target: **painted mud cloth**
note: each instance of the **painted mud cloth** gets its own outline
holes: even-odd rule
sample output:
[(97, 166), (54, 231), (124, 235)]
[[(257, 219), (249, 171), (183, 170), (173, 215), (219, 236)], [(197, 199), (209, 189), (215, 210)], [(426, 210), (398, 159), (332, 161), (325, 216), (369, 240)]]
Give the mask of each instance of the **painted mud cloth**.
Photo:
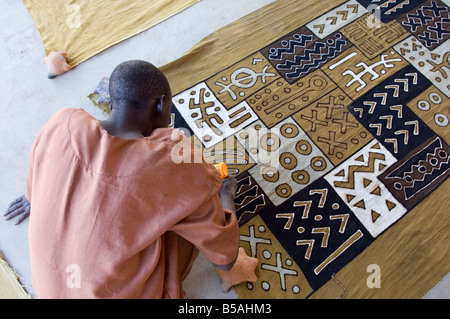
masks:
[[(242, 298), (420, 298), (450, 270), (448, 212), (449, 203), (450, 144), (450, 31), (449, 2), (442, 0), (413, 1), (407, 0), (332, 0), (328, 1), (278, 1), (210, 35), (180, 59), (162, 67), (173, 87), (173, 126), (184, 128), (197, 146), (203, 148), (205, 160), (212, 162), (225, 161), (238, 180), (237, 213), (240, 223), (241, 245), (249, 255), (259, 259), (258, 282), (239, 285), (234, 290)], [(372, 269), (379, 269), (381, 285), (378, 289), (367, 283)]]

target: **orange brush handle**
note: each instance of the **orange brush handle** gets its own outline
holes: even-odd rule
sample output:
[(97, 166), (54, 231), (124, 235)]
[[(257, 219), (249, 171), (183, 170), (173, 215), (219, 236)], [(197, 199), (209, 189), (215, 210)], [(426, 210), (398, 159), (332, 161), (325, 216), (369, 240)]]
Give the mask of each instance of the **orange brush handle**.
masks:
[(222, 162), (223, 163), (216, 164), (214, 165), (220, 174), (221, 175), (221, 179), (224, 179), (228, 177), (228, 170), (226, 164)]

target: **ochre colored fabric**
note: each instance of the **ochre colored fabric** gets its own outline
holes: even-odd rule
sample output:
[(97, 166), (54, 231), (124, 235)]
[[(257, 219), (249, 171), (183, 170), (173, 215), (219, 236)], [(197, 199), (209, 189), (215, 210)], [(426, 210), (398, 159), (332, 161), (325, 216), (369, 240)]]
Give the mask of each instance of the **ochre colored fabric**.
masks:
[(450, 271), (448, 193), (450, 171), (449, 106), (450, 89), (448, 85), (450, 46), (449, 2), (440, 0), (400, 1), (378, 0), (379, 11), (369, 7), (375, 1), (355, 0), (279, 0), (209, 35), (181, 58), (161, 67), (171, 83), (174, 95), (174, 124), (186, 127), (193, 136), (194, 143), (203, 146), (206, 161), (224, 161), (239, 181), (236, 202), (242, 246), (250, 256), (259, 258), (258, 282), (242, 284), (234, 289), (240, 298), (420, 298)]
[(53, 51), (67, 51), (67, 63), (73, 67), (106, 49), (151, 27), (200, 1), (201, 0), (154, 0), (150, 1), (126, 0), (103, 1), (99, 0), (74, 0), (69, 2), (45, 0), (22, 0), (36, 25), (42, 40), (46, 55)]
[(0, 253), (0, 299), (31, 299), (32, 297), (27, 293), (18, 280), (18, 277), (14, 270), (11, 268)]
[(213, 264), (224, 265), (232, 262), (237, 255), (239, 238), (237, 222), (234, 214), (223, 209), (218, 195), (221, 185), (220, 177), (214, 166), (203, 161), (197, 164), (182, 162), (174, 155), (199, 158), (198, 152), (178, 130), (168, 129), (156, 129), (150, 137), (134, 140), (124, 140), (108, 134), (94, 118), (81, 109), (66, 109), (59, 112), (48, 121), (33, 144), (27, 181), (26, 197), (31, 203), (29, 234), (32, 278), (33, 286), (39, 298), (180, 298), (184, 297), (181, 283), (189, 271), (199, 249)]

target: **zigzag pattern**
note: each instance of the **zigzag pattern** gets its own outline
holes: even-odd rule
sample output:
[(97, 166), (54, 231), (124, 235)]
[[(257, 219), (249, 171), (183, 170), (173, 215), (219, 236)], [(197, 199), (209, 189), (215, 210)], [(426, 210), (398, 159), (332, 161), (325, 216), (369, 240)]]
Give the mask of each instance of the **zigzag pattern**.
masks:
[(375, 153), (369, 152), (369, 157), (367, 165), (350, 165), (348, 169), (348, 174), (347, 181), (338, 181), (334, 182), (335, 187), (351, 189), (354, 189), (355, 185), (355, 173), (374, 173), (376, 168), (375, 165), (376, 160), (385, 161), (386, 159), (385, 155), (381, 153)]
[[(270, 59), (277, 60), (282, 60), (284, 54), (294, 54), (297, 47), (300, 47), (304, 48), (308, 42), (312, 40), (314, 38), (310, 35), (306, 35), (302, 34), (303, 35), (298, 35), (296, 36), (300, 37), (299, 41), (289, 40), (289, 42), (285, 44), (290, 46), (286, 48), (273, 48), (271, 49), (271, 53), (269, 56)], [(283, 41), (286, 42), (288, 41)]]
[(249, 202), (243, 206), (236, 209), (236, 216), (238, 216), (238, 222), (240, 222), (246, 218), (247, 218), (246, 214), (252, 216), (256, 214), (255, 212), (261, 207), (263, 207), (267, 204), (264, 198), (264, 195), (261, 194), (253, 199)]
[(250, 198), (254, 199), (257, 195), (258, 186), (256, 185), (253, 186), (253, 187), (247, 190), (238, 196), (235, 197), (235, 204), (239, 205), (243, 205), (246, 200)]
[(342, 46), (346, 45), (346, 41), (342, 40), (338, 40), (335, 47), (330, 47), (328, 48), (328, 52), (327, 54), (323, 54), (319, 59), (315, 59), (310, 63), (305, 64), (302, 68), (296, 68), (295, 72), (288, 73), (285, 75), (289, 78), (296, 78), (300, 76), (301, 74), (309, 72), (310, 69), (313, 69), (318, 67), (323, 63), (335, 57), (337, 53), (341, 52)]
[(322, 48), (326, 47), (326, 44), (322, 42), (316, 42), (314, 46), (314, 50), (308, 49), (304, 50), (304, 55), (300, 56), (295, 56), (294, 61), (288, 60), (285, 61), (285, 64), (281, 64), (277, 65), (277, 69), (282, 70), (289, 70), (293, 68), (293, 67), (300, 66), (304, 60), (311, 60), (311, 55), (314, 54), (321, 54), (321, 52)]
[[(405, 1), (392, 8), (385, 12), (386, 15), (390, 15), (389, 14), (397, 12), (397, 11), (402, 9), (405, 6), (410, 4), (410, 1), (409, 0), (405, 0)], [(395, 0), (394, 2), (396, 2)]]
[[(236, 211), (236, 215), (238, 218), (238, 223), (246, 219), (248, 215), (253, 216), (259, 207), (266, 205), (266, 201), (263, 194), (258, 194), (259, 185), (252, 186), (251, 180), (249, 176), (240, 180), (239, 180), (237, 184), (238, 188), (237, 192), (238, 196), (235, 197)], [(249, 189), (245, 190), (243, 189), (250, 187)]]

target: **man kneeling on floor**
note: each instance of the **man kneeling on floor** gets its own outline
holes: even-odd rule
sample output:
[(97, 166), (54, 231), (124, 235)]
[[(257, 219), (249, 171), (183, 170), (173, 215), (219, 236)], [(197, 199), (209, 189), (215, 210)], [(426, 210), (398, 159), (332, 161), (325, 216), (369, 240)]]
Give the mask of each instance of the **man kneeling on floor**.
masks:
[[(220, 270), (231, 270), (237, 257), (239, 241), (238, 223), (234, 214), (235, 179), (229, 178), (222, 181), (214, 166), (203, 161), (199, 163), (176, 163), (172, 160), (174, 145), (191, 145), (189, 140), (176, 130), (167, 128), (170, 120), (172, 97), (170, 86), (164, 74), (152, 64), (142, 61), (128, 61), (117, 66), (110, 78), (111, 113), (106, 121), (98, 121), (81, 109), (65, 109), (53, 116), (42, 129), (32, 147), (25, 195), (14, 201), (6, 213), (7, 218), (19, 217), (21, 221), (29, 215), (29, 243), (33, 286), (39, 298), (184, 298), (182, 284), (200, 251)], [(188, 146), (191, 158), (199, 158), (197, 148)]]

